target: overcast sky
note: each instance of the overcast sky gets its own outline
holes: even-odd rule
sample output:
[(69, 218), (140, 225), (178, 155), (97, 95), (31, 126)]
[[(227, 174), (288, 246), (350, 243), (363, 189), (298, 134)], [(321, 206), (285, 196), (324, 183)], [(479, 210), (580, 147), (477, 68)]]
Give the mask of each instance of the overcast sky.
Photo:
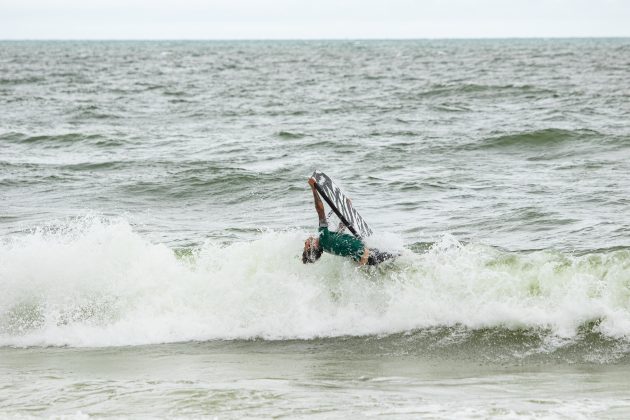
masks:
[(544, 37), (630, 36), (630, 0), (356, 0), (82, 0), (0, 0), (0, 39), (295, 39), (432, 38)]

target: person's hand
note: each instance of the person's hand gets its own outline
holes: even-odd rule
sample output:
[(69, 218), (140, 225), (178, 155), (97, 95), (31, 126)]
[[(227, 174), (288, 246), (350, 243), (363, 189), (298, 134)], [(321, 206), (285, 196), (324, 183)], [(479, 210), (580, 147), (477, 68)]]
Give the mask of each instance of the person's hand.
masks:
[(314, 178), (310, 177), (312, 178), (309, 178), (308, 183), (311, 187), (313, 190), (315, 187), (316, 182)]

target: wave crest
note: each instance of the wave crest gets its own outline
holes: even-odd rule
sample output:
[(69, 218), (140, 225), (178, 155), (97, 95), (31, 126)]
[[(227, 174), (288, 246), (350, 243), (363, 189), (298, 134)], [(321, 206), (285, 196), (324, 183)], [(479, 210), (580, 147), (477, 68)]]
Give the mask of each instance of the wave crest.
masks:
[(579, 256), (550, 251), (514, 253), (476, 244), (463, 245), (449, 235), (419, 254), (407, 251), (394, 262), (376, 268), (358, 267), (342, 258), (326, 255), (315, 265), (303, 265), (298, 257), (305, 232), (265, 232), (256, 241), (225, 244), (209, 242), (199, 248), (175, 251), (164, 245), (148, 242), (124, 220), (106, 221), (96, 218), (85, 218), (58, 229), (40, 229), (23, 236), (6, 239), (0, 244), (0, 345), (26, 346), (37, 345), (108, 346), (219, 339), (308, 339), (318, 337), (385, 335), (424, 329), (451, 327), (479, 330), (489, 328), (545, 330), (558, 337), (574, 337), (585, 324), (603, 336), (624, 339), (630, 332), (630, 249), (601, 251)]

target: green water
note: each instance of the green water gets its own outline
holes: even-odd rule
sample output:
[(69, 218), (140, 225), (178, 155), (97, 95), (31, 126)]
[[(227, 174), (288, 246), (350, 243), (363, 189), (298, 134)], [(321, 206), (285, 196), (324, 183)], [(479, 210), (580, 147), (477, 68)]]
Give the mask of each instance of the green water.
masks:
[(188, 417), (215, 416), (222, 418), (262, 417), (312, 417), (335, 418), (384, 416), (390, 418), (427, 416), (432, 418), (483, 417), (625, 418), (630, 408), (630, 399), (627, 394), (629, 372), (627, 365), (602, 365), (547, 363), (489, 363), (482, 358), (462, 360), (456, 357), (388, 354), (386, 344), (372, 343), (370, 351), (365, 351), (365, 339), (344, 339), (343, 346), (329, 341), (301, 342), (266, 342), (192, 343), (130, 348), (95, 349), (48, 349), (2, 350), (2, 377), (12, 376), (12, 386), (2, 385), (11, 404), (2, 403), (3, 412), (9, 415), (17, 413), (38, 416), (48, 416), (62, 412), (77, 416), (184, 416)]
[[(241, 417), (626, 418), (630, 412), (627, 388), (630, 323), (630, 141), (628, 75), (630, 42), (627, 38), (450, 41), (164, 42), (0, 42), (0, 413), (0, 417)], [(375, 232), (370, 246), (403, 251), (400, 259), (377, 268), (358, 268), (351, 262), (326, 254), (317, 264), (304, 266), (299, 259), (304, 238), (315, 231), (317, 221), (306, 179), (317, 168), (336, 179)]]

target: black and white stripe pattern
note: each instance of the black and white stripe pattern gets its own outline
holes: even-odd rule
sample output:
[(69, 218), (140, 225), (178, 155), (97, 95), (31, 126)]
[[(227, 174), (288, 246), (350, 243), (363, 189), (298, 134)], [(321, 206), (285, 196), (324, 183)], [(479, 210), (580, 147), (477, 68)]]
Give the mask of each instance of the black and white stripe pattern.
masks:
[(369, 237), (372, 233), (372, 230), (352, 205), (349, 200), (338, 186), (327, 175), (320, 171), (316, 170), (312, 176), (316, 182), (316, 188), (322, 197), (327, 203), (339, 218), (356, 237), (361, 238)]

